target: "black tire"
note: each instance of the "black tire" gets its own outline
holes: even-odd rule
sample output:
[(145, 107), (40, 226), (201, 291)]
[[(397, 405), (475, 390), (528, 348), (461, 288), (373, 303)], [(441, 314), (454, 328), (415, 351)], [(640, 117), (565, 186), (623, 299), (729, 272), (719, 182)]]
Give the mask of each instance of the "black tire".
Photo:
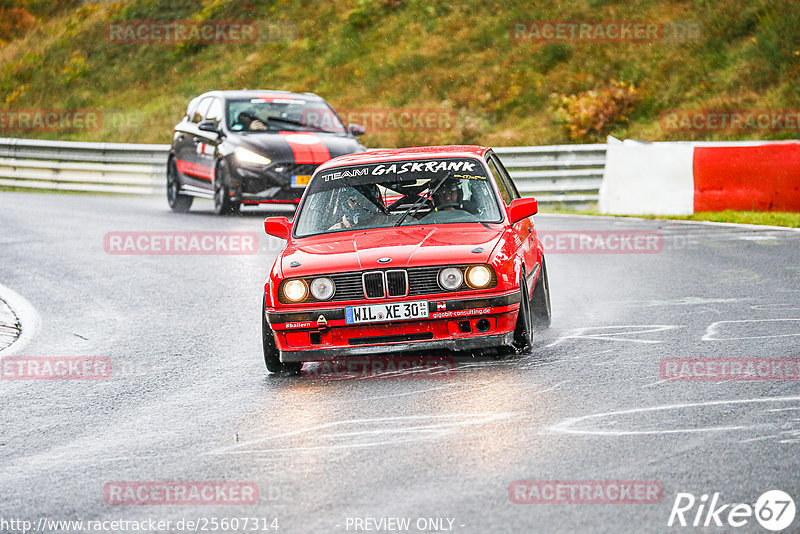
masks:
[(193, 197), (180, 194), (180, 182), (176, 163), (173, 157), (168, 160), (167, 175), (167, 198), (169, 206), (173, 211), (183, 213), (188, 212), (193, 202)]
[(273, 332), (266, 320), (266, 298), (264, 298), (261, 315), (262, 330), (263, 353), (267, 370), (271, 373), (296, 375), (300, 374), (302, 363), (285, 363), (280, 361), (279, 352), (276, 346)]
[(514, 334), (513, 348), (518, 353), (526, 352), (532, 348), (533, 329), (530, 298), (529, 297), (523, 268), (523, 271), (520, 282), (520, 306)]
[(545, 258), (543, 254), (542, 258), (541, 271), (532, 295), (531, 302), (531, 308), (533, 323), (536, 327), (540, 327), (545, 328), (550, 326), (551, 322), (551, 304), (549, 286)]
[(217, 215), (226, 215), (238, 212), (240, 208), (240, 203), (230, 201), (229, 176), (230, 171), (226, 162), (220, 161), (216, 168), (214, 183), (214, 210)]

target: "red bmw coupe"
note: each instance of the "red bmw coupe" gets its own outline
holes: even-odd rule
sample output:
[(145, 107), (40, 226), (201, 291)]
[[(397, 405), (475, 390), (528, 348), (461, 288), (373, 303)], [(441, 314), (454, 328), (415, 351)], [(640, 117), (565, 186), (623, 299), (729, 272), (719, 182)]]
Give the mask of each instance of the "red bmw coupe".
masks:
[(501, 355), (530, 350), (534, 325), (549, 326), (551, 310), (545, 257), (531, 217), (539, 211), (535, 198), (521, 198), (506, 169), (492, 149), (478, 146), (444, 146), (372, 151), (338, 157), (321, 165), (312, 176), (292, 223), (285, 216), (265, 219), (265, 233), (288, 241), (276, 259), (265, 287), (262, 326), (264, 356), (268, 371), (298, 373), (303, 362), (414, 351), (441, 350)]

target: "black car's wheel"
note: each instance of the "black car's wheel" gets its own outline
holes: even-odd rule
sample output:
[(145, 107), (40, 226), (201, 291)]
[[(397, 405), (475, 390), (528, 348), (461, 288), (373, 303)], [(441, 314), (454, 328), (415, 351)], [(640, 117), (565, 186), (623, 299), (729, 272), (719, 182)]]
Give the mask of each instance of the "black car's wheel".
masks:
[(167, 199), (170, 207), (173, 211), (180, 212), (188, 212), (193, 202), (193, 197), (180, 194), (180, 184), (176, 162), (174, 158), (170, 158), (167, 167)]
[(531, 309), (531, 304), (525, 279), (524, 270), (520, 282), (520, 306), (516, 325), (514, 333), (514, 348), (517, 353), (527, 352), (532, 346), (533, 329)]
[(215, 174), (214, 185), (214, 210), (217, 215), (225, 215), (238, 212), (240, 204), (230, 200), (229, 178), (230, 170), (226, 162), (222, 161), (217, 165)]
[(540, 327), (549, 327), (551, 322), (551, 304), (548, 278), (545, 259), (543, 254), (542, 258), (541, 271), (532, 295), (531, 302), (531, 310), (534, 325)]
[(266, 320), (266, 298), (265, 296), (261, 314), (263, 349), (265, 363), (268, 371), (272, 373), (289, 374), (295, 375), (300, 373), (302, 365), (301, 363), (285, 363), (280, 361), (278, 350), (275, 343), (273, 331), (269, 326)]

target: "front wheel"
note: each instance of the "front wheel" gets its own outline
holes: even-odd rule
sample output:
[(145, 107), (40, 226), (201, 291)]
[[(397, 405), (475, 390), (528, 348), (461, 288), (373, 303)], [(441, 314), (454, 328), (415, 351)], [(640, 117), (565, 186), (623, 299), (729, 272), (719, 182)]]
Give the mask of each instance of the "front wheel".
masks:
[(520, 280), (520, 305), (516, 327), (514, 333), (514, 348), (517, 353), (527, 352), (532, 346), (533, 330), (531, 308), (531, 304), (524, 273), (524, 270)]
[(262, 330), (263, 352), (267, 370), (271, 373), (296, 375), (300, 373), (302, 365), (301, 363), (280, 362), (279, 352), (275, 344), (274, 333), (267, 323), (266, 316), (266, 297), (264, 297), (261, 316), (262, 324)]
[(180, 194), (180, 182), (178, 176), (177, 166), (174, 158), (170, 158), (167, 168), (167, 197), (170, 208), (174, 211), (184, 213), (189, 211), (193, 201), (193, 197)]
[(230, 198), (229, 177), (230, 171), (227, 164), (222, 160), (217, 166), (214, 179), (214, 210), (217, 215), (225, 215), (238, 212), (240, 207), (239, 203), (233, 202)]
[(549, 327), (551, 323), (551, 306), (549, 286), (545, 258), (542, 254), (541, 272), (536, 283), (531, 300), (531, 309), (534, 325), (538, 327)]

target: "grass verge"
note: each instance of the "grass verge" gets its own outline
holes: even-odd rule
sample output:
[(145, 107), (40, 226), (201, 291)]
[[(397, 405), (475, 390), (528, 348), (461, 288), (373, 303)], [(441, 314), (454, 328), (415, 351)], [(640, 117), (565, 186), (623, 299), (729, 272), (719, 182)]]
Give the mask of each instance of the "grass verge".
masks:
[[(719, 212), (702, 212), (684, 216), (654, 215), (619, 215), (623, 217), (633, 217), (649, 219), (681, 220), (688, 221), (700, 221), (775, 226), (795, 228), (800, 228), (800, 213), (780, 212), (769, 212), (747, 211), (728, 210)], [(551, 213), (585, 215), (605, 215), (600, 213), (596, 206), (585, 209), (574, 210), (561, 206), (545, 207), (540, 209), (540, 213)]]

